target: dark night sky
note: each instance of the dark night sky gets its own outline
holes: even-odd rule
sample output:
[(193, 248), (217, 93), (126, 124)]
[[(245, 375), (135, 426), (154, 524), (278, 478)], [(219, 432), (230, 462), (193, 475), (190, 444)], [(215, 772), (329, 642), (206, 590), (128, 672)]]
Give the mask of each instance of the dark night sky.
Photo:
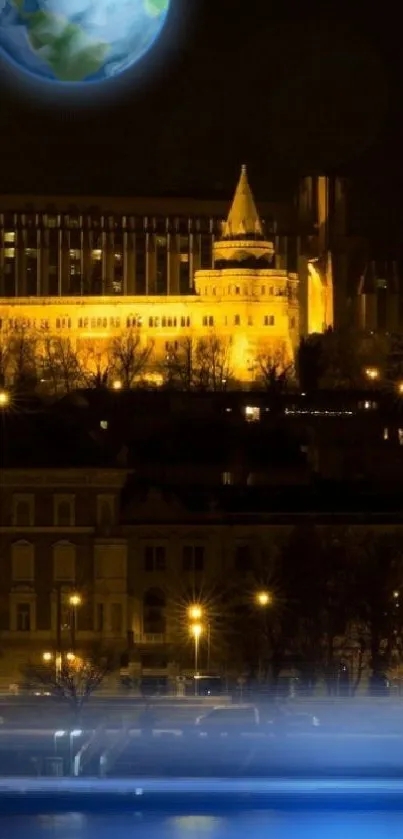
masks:
[[(353, 176), (354, 191), (359, 195), (365, 221), (386, 228), (398, 223), (403, 182), (403, 121), (400, 114), (403, 89), (403, 38), (398, 20), (391, 20), (385, 3), (371, 4), (306, 0), (172, 0), (171, 15), (161, 47), (142, 64), (139, 76), (115, 99), (86, 109), (74, 107), (70, 102), (46, 104), (18, 95), (3, 76), (0, 80), (0, 145), (1, 157), (0, 192), (16, 191), (148, 194), (152, 193), (231, 193), (241, 162), (247, 162), (256, 193), (264, 198), (286, 195), (302, 172), (333, 171)], [(385, 196), (390, 200), (391, 212), (385, 211)]]

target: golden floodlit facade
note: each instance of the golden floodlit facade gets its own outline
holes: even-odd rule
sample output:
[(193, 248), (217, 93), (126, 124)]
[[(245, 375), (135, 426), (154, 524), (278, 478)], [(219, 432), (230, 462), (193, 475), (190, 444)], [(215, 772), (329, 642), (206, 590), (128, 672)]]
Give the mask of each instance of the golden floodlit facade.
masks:
[[(63, 244), (64, 231), (56, 230), (59, 217), (49, 218), (47, 230), (11, 230), (3, 223), (0, 274), (3, 290), (0, 300), (0, 321), (3, 334), (22, 327), (69, 339), (78, 351), (104, 345), (128, 329), (134, 329), (141, 337), (142, 344), (152, 346), (150, 364), (160, 365), (169, 350), (179, 351), (184, 341), (217, 338), (227, 350), (229, 366), (235, 379), (244, 383), (252, 382), (257, 374), (259, 356), (274, 358), (279, 364), (292, 362), (302, 333), (322, 331), (333, 324), (333, 291), (331, 257), (327, 255), (312, 259), (296, 260), (294, 273), (286, 269), (275, 256), (275, 236), (266, 234), (243, 166), (229, 215), (212, 236), (211, 257), (203, 259), (203, 233), (199, 231), (199, 261), (181, 251), (181, 236), (171, 234), (171, 247), (166, 264), (165, 286), (159, 285), (158, 258), (158, 232), (154, 235), (151, 249), (147, 233), (134, 254), (134, 234), (130, 229), (112, 233), (94, 229), (89, 233), (82, 229), (70, 229), (67, 249)], [(56, 265), (51, 248), (57, 237), (61, 257)], [(20, 265), (14, 266), (17, 240), (23, 238), (24, 247), (19, 249)], [(16, 271), (13, 293), (6, 293), (11, 270)], [(301, 300), (306, 312), (304, 329), (300, 321)], [(307, 274), (300, 289), (301, 270)], [(38, 248), (40, 238), (47, 247)]]

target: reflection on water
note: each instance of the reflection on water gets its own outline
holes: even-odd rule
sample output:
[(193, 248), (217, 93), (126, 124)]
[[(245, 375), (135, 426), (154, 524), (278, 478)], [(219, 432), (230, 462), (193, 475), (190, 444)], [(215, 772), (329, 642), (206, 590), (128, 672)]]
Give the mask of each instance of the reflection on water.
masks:
[(0, 818), (0, 837), (10, 836), (14, 839), (85, 839), (146, 839), (198, 839), (251, 839), (332, 839), (397, 839), (403, 828), (403, 813), (377, 812), (353, 812), (289, 813), (259, 810), (248, 812), (225, 814), (215, 816), (191, 814), (179, 816), (164, 814), (152, 816), (138, 813), (118, 813), (98, 816), (75, 813), (68, 813), (61, 815), (27, 817), (19, 816)]

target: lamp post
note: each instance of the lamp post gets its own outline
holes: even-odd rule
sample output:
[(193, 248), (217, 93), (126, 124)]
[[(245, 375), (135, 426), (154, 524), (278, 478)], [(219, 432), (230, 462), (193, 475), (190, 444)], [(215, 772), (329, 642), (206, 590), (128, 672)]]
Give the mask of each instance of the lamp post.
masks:
[[(60, 679), (62, 668), (62, 661), (63, 657), (62, 652), (62, 591), (64, 583), (56, 583), (56, 641), (55, 664), (55, 670), (56, 680)], [(73, 652), (75, 651), (76, 621), (76, 613), (77, 609), (82, 603), (82, 598), (80, 594), (76, 592), (72, 592), (68, 597), (68, 602), (71, 612), (70, 619), (71, 644)]]
[(195, 623), (191, 625), (191, 633), (194, 639), (194, 671), (195, 691), (195, 695), (198, 695), (198, 664), (199, 642), (200, 636), (202, 632), (202, 625), (199, 623)]
[[(264, 638), (266, 634), (266, 609), (272, 605), (273, 600), (272, 596), (270, 592), (266, 590), (262, 590), (257, 592), (255, 596), (255, 601), (256, 605), (260, 608), (262, 612), (263, 624), (261, 638)], [(263, 662), (262, 661), (263, 657), (262, 652), (262, 645), (260, 650), (259, 667), (259, 681), (263, 680), (262, 679)]]
[(72, 593), (69, 597), (70, 612), (71, 646), (73, 653), (75, 652), (76, 641), (77, 619), (77, 608), (81, 606), (82, 602), (82, 596), (78, 593)]

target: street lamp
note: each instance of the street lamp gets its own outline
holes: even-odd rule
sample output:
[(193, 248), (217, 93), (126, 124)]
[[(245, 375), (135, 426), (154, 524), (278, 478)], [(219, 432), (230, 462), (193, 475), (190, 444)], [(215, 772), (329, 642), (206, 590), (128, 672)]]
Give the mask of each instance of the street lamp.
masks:
[(263, 618), (260, 645), (259, 668), (259, 680), (262, 680), (263, 664), (263, 650), (267, 629), (266, 618), (266, 614), (265, 610), (272, 604), (273, 600), (271, 593), (265, 589), (260, 591), (255, 594), (255, 601), (257, 605), (261, 610)]
[(199, 621), (202, 617), (203, 611), (201, 606), (196, 604), (195, 605), (191, 605), (188, 610), (188, 614), (190, 619), (193, 621)]
[(272, 601), (272, 597), (270, 593), (267, 591), (261, 591), (256, 594), (256, 601), (257, 605), (261, 607), (265, 607), (271, 605)]
[(199, 644), (199, 640), (203, 630), (201, 623), (193, 623), (190, 628), (191, 633), (194, 639), (194, 669), (195, 691), (195, 695), (199, 694), (198, 693), (198, 662)]
[(75, 647), (76, 636), (77, 622), (77, 608), (82, 605), (82, 597), (78, 592), (74, 592), (69, 595), (68, 601), (71, 608), (71, 646), (74, 653)]
[(0, 394), (0, 409), (8, 406), (10, 402), (10, 394), (6, 391), (1, 389)]
[(69, 603), (72, 607), (76, 607), (81, 605), (82, 601), (81, 595), (77, 593), (74, 593), (69, 596)]
[(48, 663), (53, 660), (53, 655), (51, 652), (47, 651), (45, 651), (42, 656), (44, 662)]

